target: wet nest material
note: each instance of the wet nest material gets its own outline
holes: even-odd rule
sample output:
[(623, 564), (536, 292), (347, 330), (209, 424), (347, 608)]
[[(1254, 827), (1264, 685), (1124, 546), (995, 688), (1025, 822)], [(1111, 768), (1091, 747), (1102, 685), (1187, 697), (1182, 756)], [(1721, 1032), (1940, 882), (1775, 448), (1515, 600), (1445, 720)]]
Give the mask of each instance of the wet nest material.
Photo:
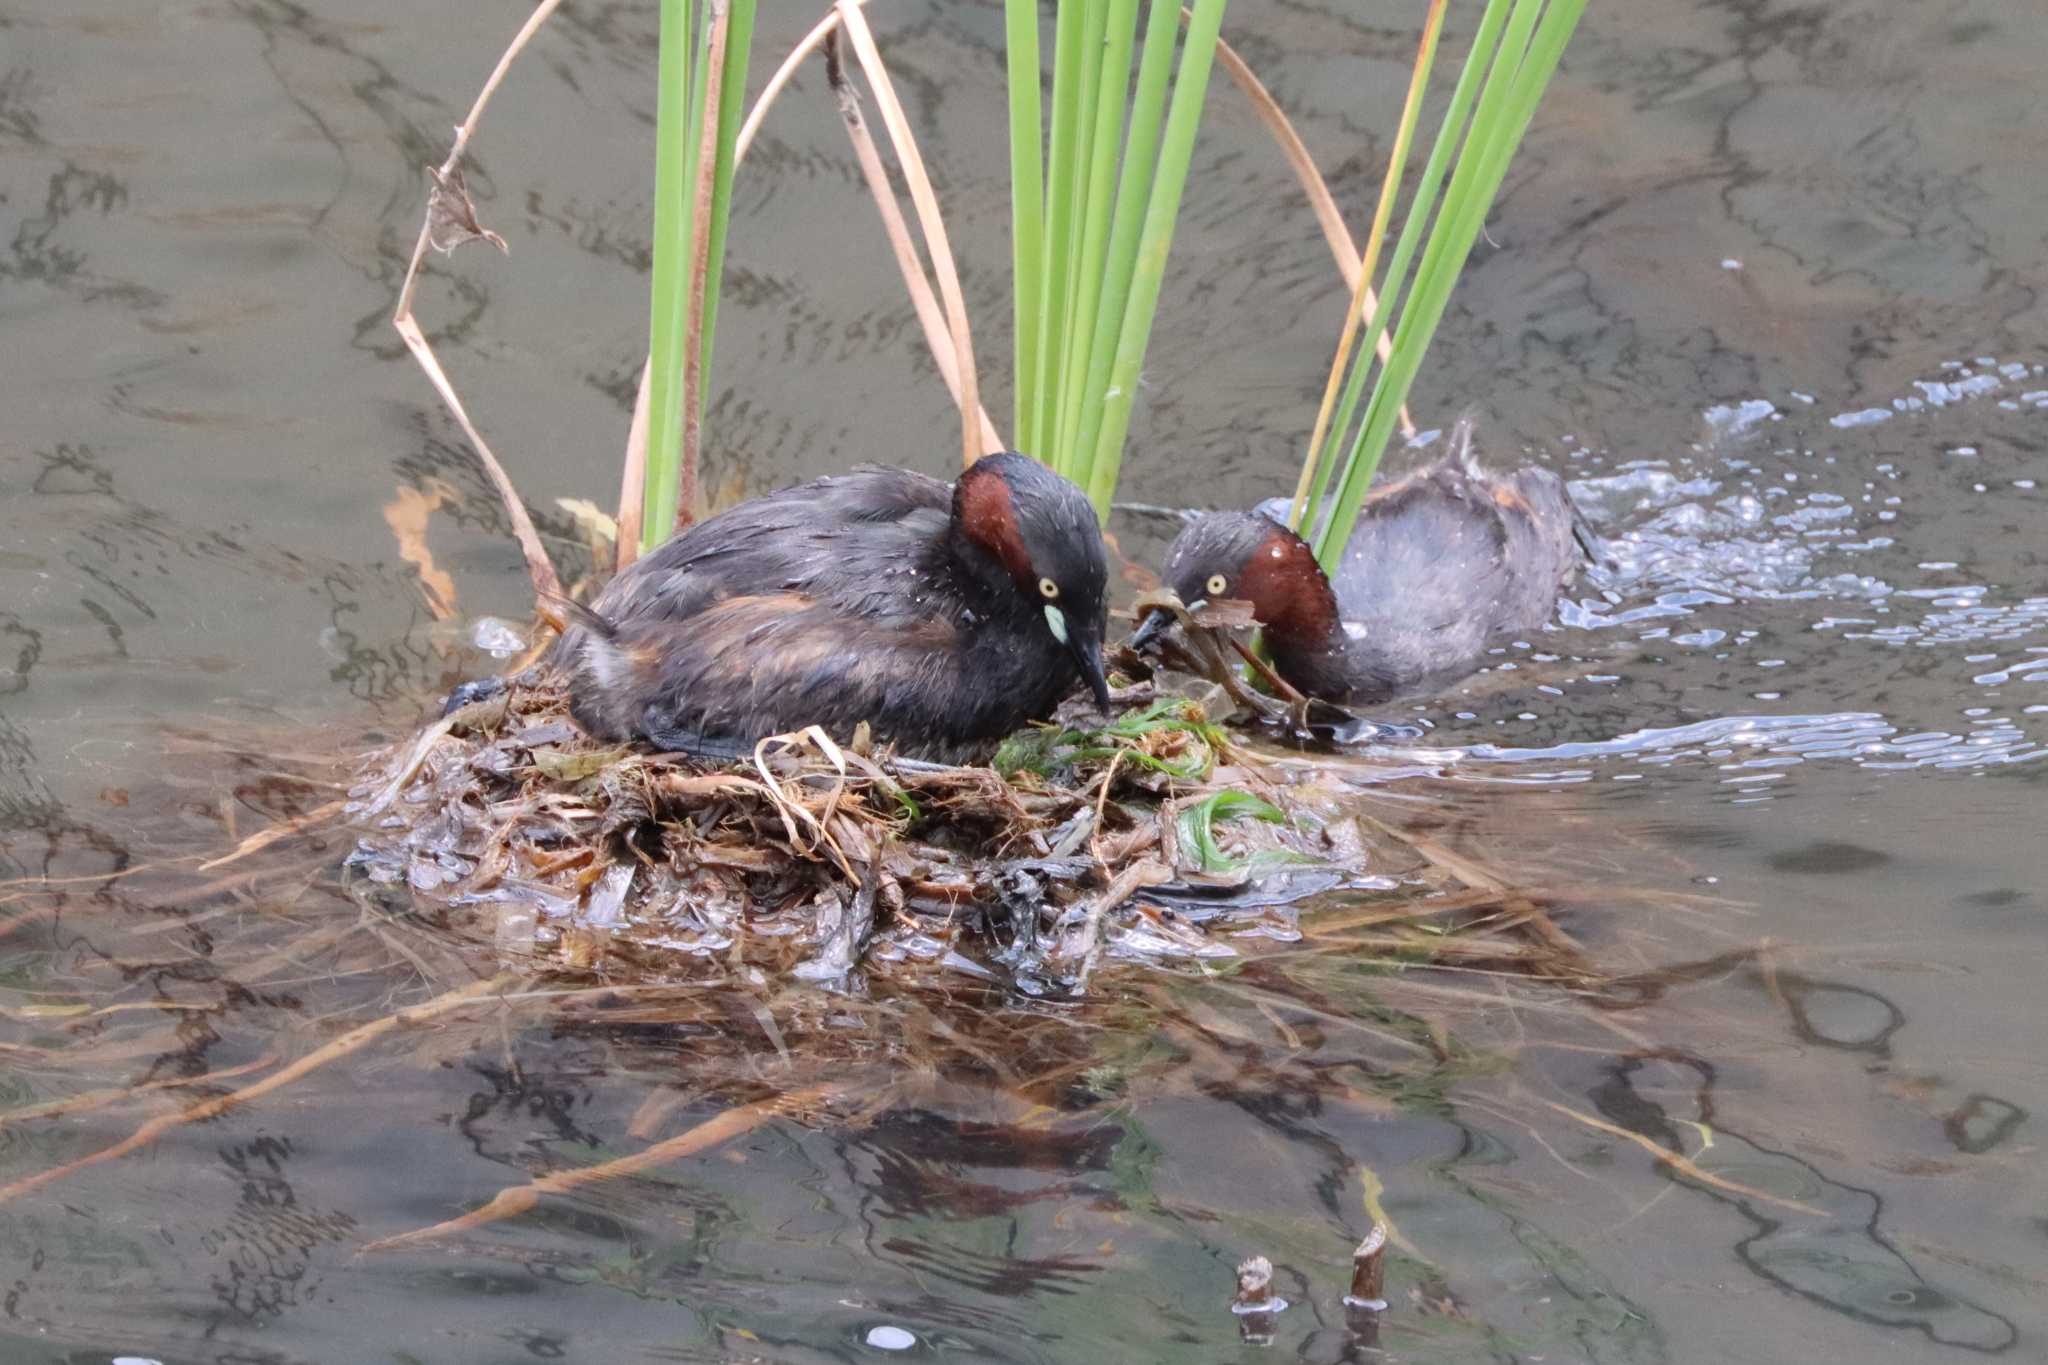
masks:
[(1360, 787), (1374, 769), (1268, 757), (1236, 742), (1192, 699), (1127, 688), (1110, 725), (1086, 708), (1005, 742), (988, 767), (898, 763), (857, 737), (841, 746), (816, 728), (763, 740), (749, 760), (725, 764), (593, 742), (571, 723), (559, 682), (531, 673), (495, 698), (471, 703), (366, 765), (346, 812), (360, 838), (348, 865), (366, 892), (441, 932), (493, 945), (507, 965), (655, 981), (701, 970), (705, 962), (859, 989), (873, 970), (966, 972), (1036, 998), (1077, 996), (1105, 960), (1133, 960), (1209, 971), (1303, 937), (1301, 915), (1318, 904), (1371, 905), (1372, 941), (1360, 948), (1404, 961), (1479, 960), (1556, 978), (1583, 978), (1576, 948), (1534, 904), (1521, 903), (1491, 875), (1433, 857), (1428, 840), (1405, 837), (1372, 813)]

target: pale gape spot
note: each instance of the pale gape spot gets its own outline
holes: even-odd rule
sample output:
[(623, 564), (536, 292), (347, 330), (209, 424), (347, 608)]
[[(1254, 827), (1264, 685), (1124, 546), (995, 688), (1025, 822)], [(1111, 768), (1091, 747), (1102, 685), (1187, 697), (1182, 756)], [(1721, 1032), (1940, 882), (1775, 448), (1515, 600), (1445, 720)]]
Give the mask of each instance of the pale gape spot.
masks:
[(593, 637), (586, 642), (584, 656), (602, 689), (611, 690), (623, 686), (629, 678), (630, 660), (611, 642)]

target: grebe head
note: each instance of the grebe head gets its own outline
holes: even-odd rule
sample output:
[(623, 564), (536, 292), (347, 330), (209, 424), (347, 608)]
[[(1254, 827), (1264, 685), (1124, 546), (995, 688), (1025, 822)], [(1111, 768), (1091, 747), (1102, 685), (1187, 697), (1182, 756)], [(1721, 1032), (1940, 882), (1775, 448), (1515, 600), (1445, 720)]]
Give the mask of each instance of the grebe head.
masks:
[[(1192, 610), (1219, 599), (1250, 601), (1255, 619), (1273, 643), (1307, 648), (1322, 643), (1336, 627), (1336, 601), (1328, 581), (1308, 544), (1293, 531), (1256, 512), (1223, 512), (1201, 516), (1181, 532), (1168, 552), (1162, 581)], [(1173, 619), (1168, 612), (1157, 611), (1141, 624), (1131, 643), (1140, 648)]]
[(1098, 522), (1090, 502), (1076, 485), (1029, 457), (1011, 451), (984, 456), (962, 474), (954, 486), (952, 519), (956, 534), (973, 549), (962, 558), (993, 590), (1013, 594), (1017, 615), (1034, 619), (1072, 658), (1105, 714), (1111, 706), (1100, 653), (1106, 624), (1107, 561)]

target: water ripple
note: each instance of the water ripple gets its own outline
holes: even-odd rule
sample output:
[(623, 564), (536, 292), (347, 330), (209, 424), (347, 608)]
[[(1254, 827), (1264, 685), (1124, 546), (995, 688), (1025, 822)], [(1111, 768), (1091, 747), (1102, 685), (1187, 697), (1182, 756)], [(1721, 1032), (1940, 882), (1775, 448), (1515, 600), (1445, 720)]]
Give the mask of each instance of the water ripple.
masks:
[(1775, 780), (1776, 770), (1816, 760), (1844, 759), (1869, 769), (1974, 769), (2021, 762), (2048, 755), (2048, 747), (2031, 739), (2009, 718), (1991, 715), (1974, 717), (1968, 732), (1926, 731), (1901, 736), (1897, 726), (1873, 711), (1813, 715), (1740, 715), (1715, 718), (1673, 727), (1646, 727), (1609, 739), (1567, 742), (1536, 748), (1482, 744), (1457, 751), (1463, 758), (1502, 763), (1587, 764), (1542, 773), (1540, 781), (1584, 781), (1594, 779), (1597, 762), (1630, 759), (1641, 765), (1664, 766), (1704, 760), (1737, 775), (1725, 780), (1737, 784)]

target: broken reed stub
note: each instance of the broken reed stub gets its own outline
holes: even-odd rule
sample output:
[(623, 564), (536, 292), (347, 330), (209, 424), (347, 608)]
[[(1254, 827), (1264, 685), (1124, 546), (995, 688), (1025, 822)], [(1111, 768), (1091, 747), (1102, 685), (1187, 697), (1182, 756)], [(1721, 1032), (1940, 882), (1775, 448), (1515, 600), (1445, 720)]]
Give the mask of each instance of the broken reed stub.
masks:
[(1273, 1265), (1265, 1256), (1254, 1256), (1241, 1262), (1236, 1269), (1236, 1295), (1231, 1307), (1232, 1312), (1241, 1316), (1278, 1313), (1288, 1308), (1288, 1301), (1272, 1293)]
[(1382, 1311), (1388, 1306), (1384, 1297), (1384, 1255), (1388, 1238), (1386, 1225), (1377, 1222), (1354, 1252), (1351, 1287), (1344, 1299), (1346, 1307), (1376, 1312)]

